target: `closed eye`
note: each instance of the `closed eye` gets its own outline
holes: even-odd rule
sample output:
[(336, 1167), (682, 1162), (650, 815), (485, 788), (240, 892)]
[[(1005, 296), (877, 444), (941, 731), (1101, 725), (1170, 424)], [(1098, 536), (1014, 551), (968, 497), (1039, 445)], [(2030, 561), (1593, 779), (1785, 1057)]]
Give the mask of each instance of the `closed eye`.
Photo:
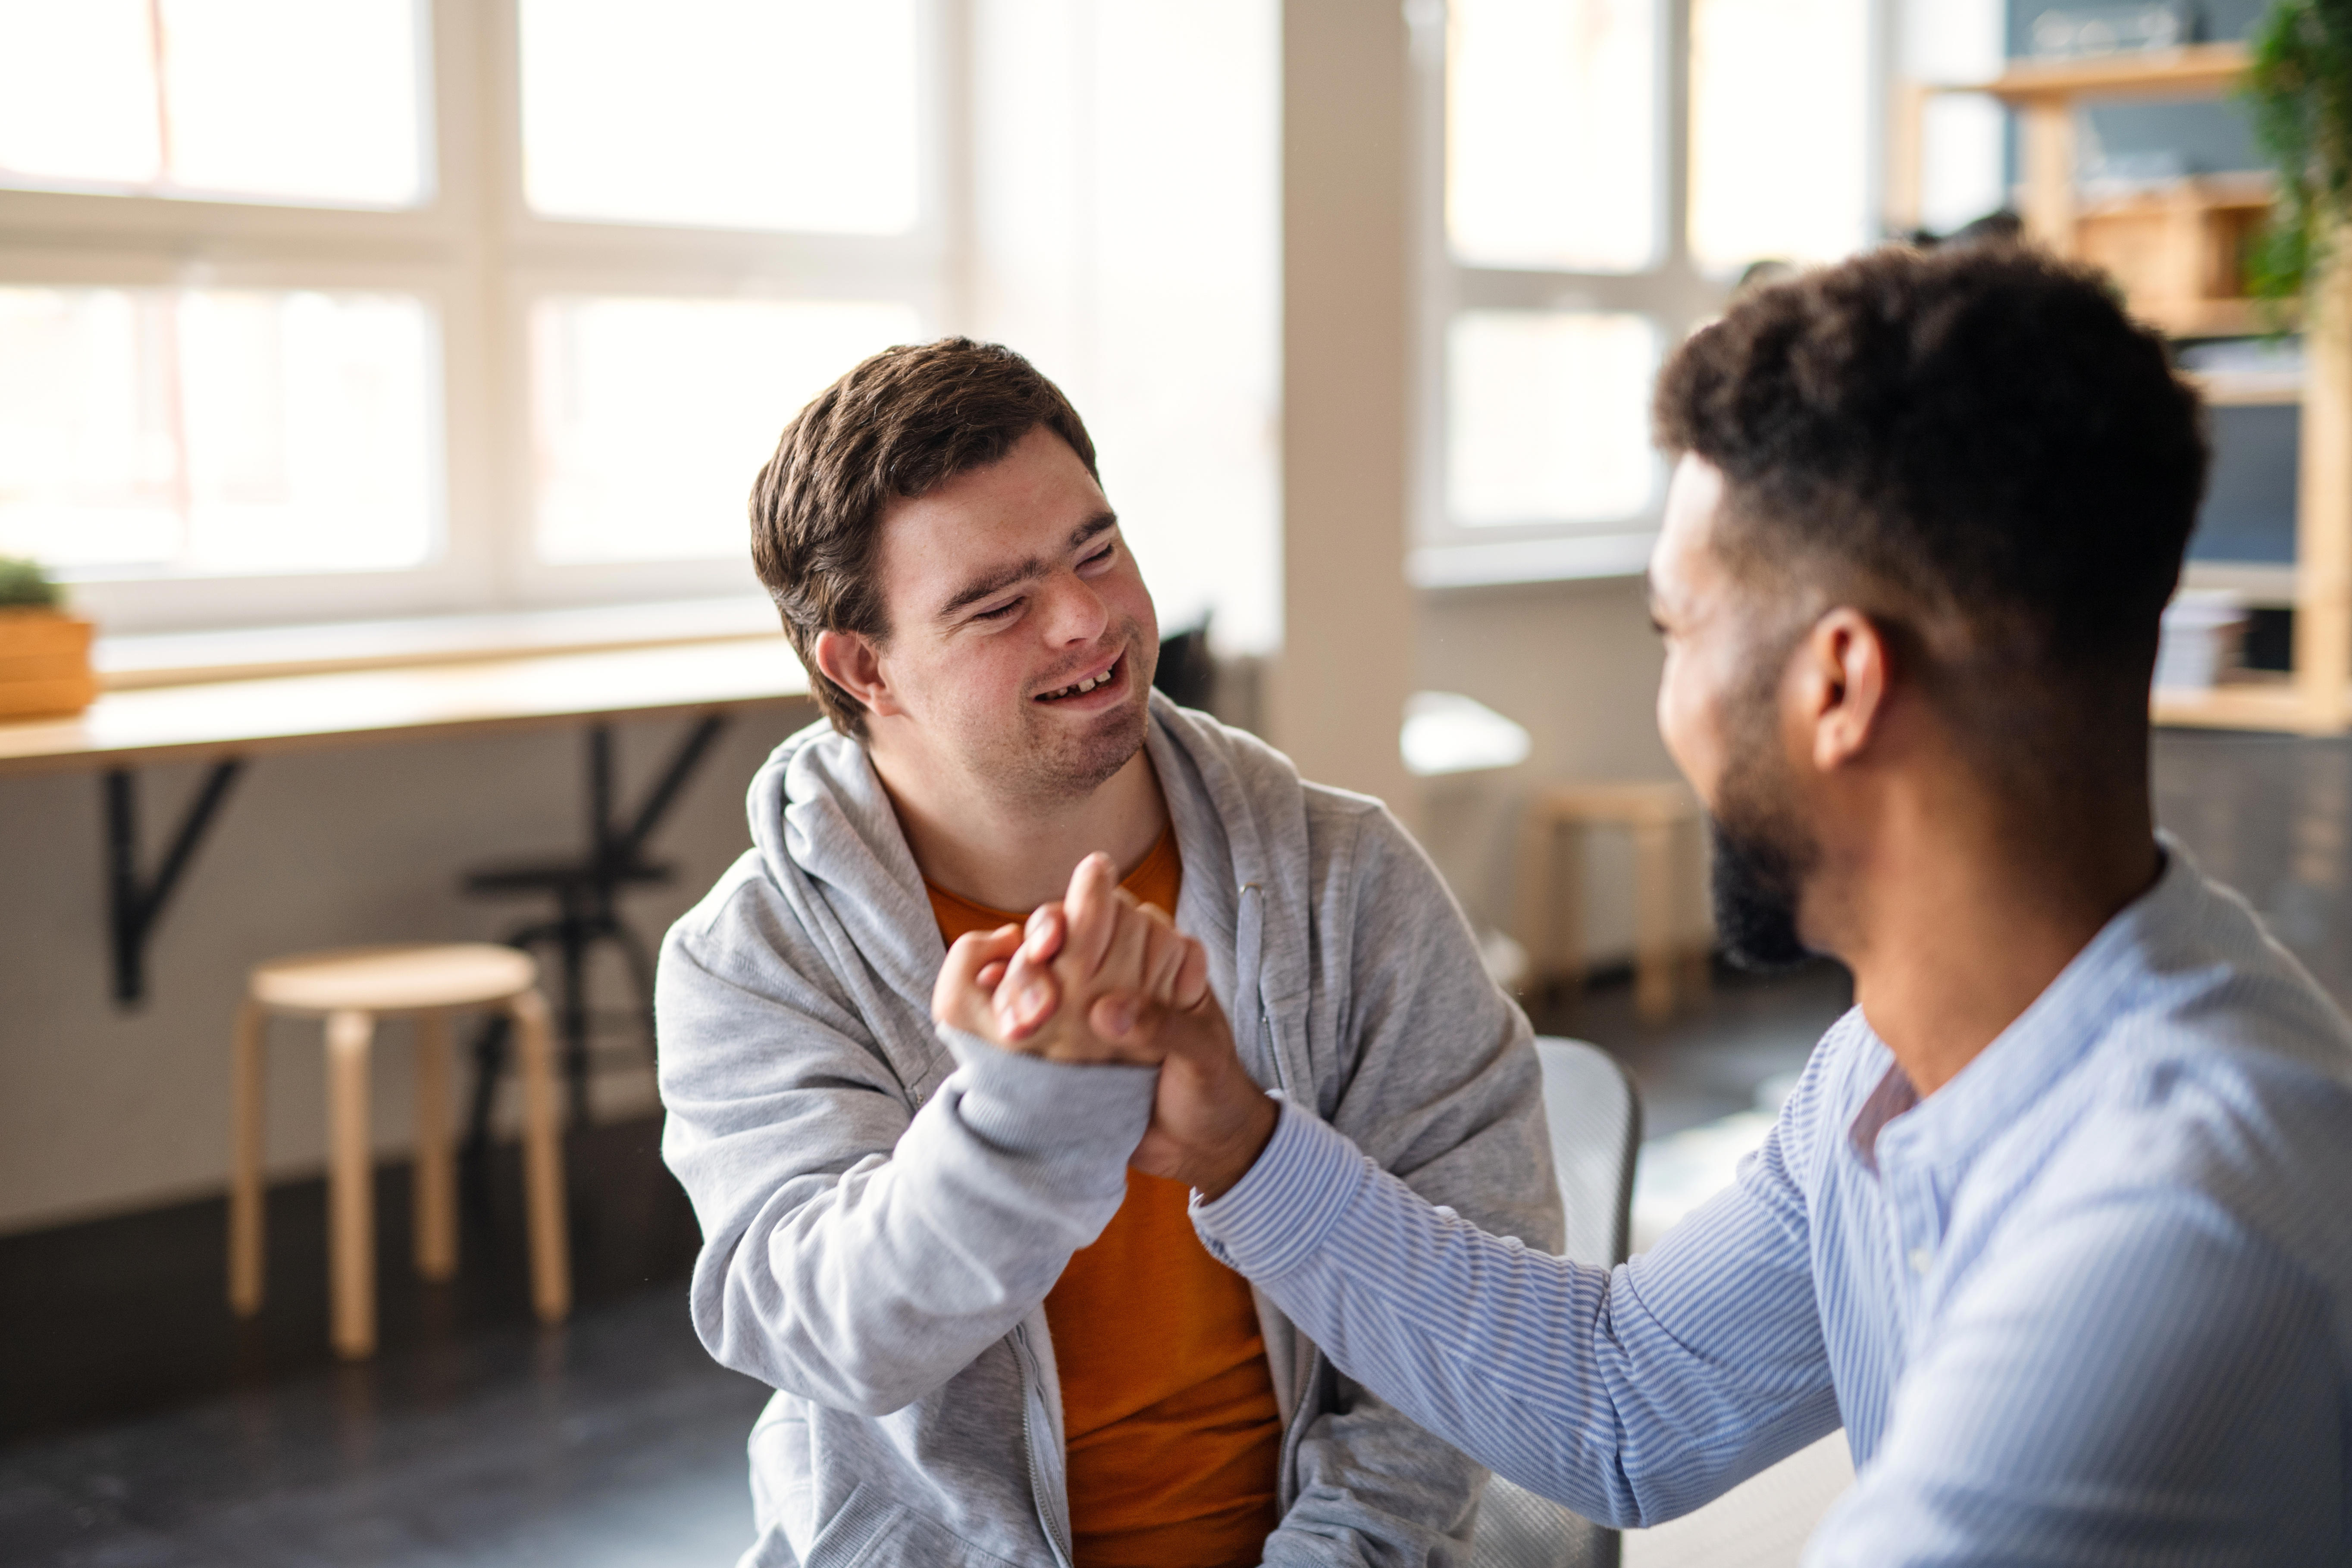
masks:
[(1106, 544), (1099, 550), (1083, 558), (1077, 565), (1080, 571), (1107, 565), (1115, 552), (1116, 542)]
[(1020, 607), (1024, 601), (1019, 597), (1003, 605), (975, 614), (971, 618), (975, 620), (1000, 620), (1007, 617)]

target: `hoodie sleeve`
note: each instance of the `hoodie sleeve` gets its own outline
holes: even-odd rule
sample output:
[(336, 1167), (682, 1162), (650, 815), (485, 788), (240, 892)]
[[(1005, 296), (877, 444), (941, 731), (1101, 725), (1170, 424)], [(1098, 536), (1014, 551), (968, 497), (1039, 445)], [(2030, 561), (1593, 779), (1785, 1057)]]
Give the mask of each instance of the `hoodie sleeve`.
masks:
[[(1431, 1204), (1447, 1206), (1479, 1227), (1548, 1251), (1560, 1245), (1563, 1223), (1530, 1027), (1523, 1013), (1487, 976), (1468, 924), (1433, 866), (1383, 805), (1351, 800), (1325, 818), (1335, 845), (1318, 879), (1318, 936), (1326, 950), (1313, 1014), (1332, 1022), (1316, 1028), (1318, 1113)], [(1415, 1564), (1462, 1561), (1474, 1504), (1486, 1472), (1351, 1379), (1337, 1373), (1329, 1411), (1308, 1426), (1297, 1451), (1297, 1498), (1265, 1553), (1267, 1564)]]
[(890, 1413), (943, 1384), (1036, 1309), (1076, 1249), (1092, 1241), (1124, 1201), (1127, 1161), (1149, 1122), (1153, 1069), (1068, 1066), (997, 1050), (974, 1037), (943, 1030), (959, 1066), (919, 1108), (756, 871), (725, 881), (665, 940), (656, 987), (665, 1160), (692, 1199), (705, 1238), (691, 1283), (691, 1313), (703, 1343), (719, 1363), (824, 1406), (871, 1416)]

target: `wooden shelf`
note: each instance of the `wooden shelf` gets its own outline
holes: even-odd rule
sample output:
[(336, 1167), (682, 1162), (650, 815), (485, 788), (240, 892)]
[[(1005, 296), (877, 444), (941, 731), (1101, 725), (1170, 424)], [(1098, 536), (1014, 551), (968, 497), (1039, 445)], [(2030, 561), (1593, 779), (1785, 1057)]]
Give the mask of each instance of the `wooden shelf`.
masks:
[(2151, 720), (2159, 726), (2263, 730), (2311, 734), (2337, 733), (2343, 727), (2340, 713), (2315, 713), (2303, 692), (2295, 685), (2283, 681), (2222, 685), (2207, 691), (2192, 693), (2157, 689), (2151, 703)]
[(2053, 99), (2077, 100), (2109, 97), (2210, 97), (2231, 88), (2248, 67), (2248, 54), (2242, 43), (2214, 43), (2165, 50), (2126, 51), (2107, 55), (2045, 61), (2016, 60), (1999, 78), (1979, 85), (1942, 87), (1936, 91), (1983, 91), (2015, 106)]
[(2232, 594), (2250, 609), (2286, 609), (2294, 607), (2298, 593), (2297, 570), (2292, 563), (2189, 561), (2183, 567), (2181, 587), (2195, 590), (2222, 590)]
[(2184, 373), (2199, 388), (2208, 405), (2219, 407), (2289, 406), (2302, 403), (2305, 378), (2301, 372), (2190, 372)]
[(2015, 60), (1991, 82), (1901, 89), (1892, 119), (1886, 209), (1895, 222), (1916, 225), (1925, 100), (1935, 92), (1985, 92), (2015, 110), (2021, 135), (2021, 212), (2029, 241), (2103, 269), (2117, 283), (2135, 316), (2172, 339), (2259, 336), (2284, 327), (2304, 336), (2303, 371), (2207, 372), (2195, 377), (2210, 404), (2222, 407), (2287, 406), (2300, 411), (2295, 567), (2263, 574), (2263, 605), (2290, 597), (2294, 619), (2292, 678), (2227, 685), (2206, 693), (2156, 692), (2150, 708), (2158, 723), (2334, 734), (2352, 726), (2352, 258), (2314, 285), (2312, 310), (2271, 310), (2242, 297), (2245, 249), (2272, 200), (2261, 178), (2210, 175), (2138, 188), (2084, 183), (2078, 155), (2078, 110), (2101, 100), (2220, 98), (2244, 80), (2249, 51), (2234, 42), (2059, 60)]
[(2177, 338), (2238, 337), (2261, 335), (2271, 330), (2269, 321), (2254, 301), (2246, 298), (2133, 301), (2131, 313), (2168, 336)]

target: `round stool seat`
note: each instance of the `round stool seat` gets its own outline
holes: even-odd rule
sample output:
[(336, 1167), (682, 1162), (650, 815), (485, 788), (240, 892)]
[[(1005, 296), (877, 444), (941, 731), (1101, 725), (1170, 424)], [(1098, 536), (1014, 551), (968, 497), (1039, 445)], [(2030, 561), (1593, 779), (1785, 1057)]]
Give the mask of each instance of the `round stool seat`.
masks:
[(538, 964), (530, 955), (509, 947), (488, 943), (391, 945), (332, 950), (289, 956), (257, 965), (251, 973), (250, 993), (255, 1001), (271, 1008), (322, 1013), (347, 1011), (386, 1013), (477, 1005), (505, 1000), (534, 987)]

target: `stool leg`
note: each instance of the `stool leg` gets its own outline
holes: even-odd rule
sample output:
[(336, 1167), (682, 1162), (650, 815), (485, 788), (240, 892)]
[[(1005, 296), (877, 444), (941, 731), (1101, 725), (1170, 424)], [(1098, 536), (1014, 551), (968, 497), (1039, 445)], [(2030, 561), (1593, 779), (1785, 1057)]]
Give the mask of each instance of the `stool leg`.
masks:
[(1586, 826), (1580, 821), (1560, 823), (1554, 833), (1565, 840), (1549, 865), (1555, 875), (1553, 941), (1559, 973), (1571, 995), (1580, 994), (1587, 978), (1585, 902), (1587, 889), (1585, 852)]
[(450, 1040), (447, 1014), (437, 1010), (421, 1014), (416, 1020), (416, 1094), (414, 1184), (415, 1267), (423, 1279), (437, 1281), (448, 1279), (456, 1272), (457, 1250), (454, 1163), (451, 1145), (449, 1104)]
[(568, 1315), (571, 1295), (562, 1169), (548, 1008), (535, 989), (513, 998), (508, 1005), (516, 1026), (525, 1109), (524, 1153), (527, 1205), (534, 1308), (542, 1322), (558, 1322)]
[(330, 1015), (327, 1026), (331, 1126), (330, 1213), (331, 1336), (334, 1351), (347, 1360), (372, 1356), (376, 1342), (369, 1075), (373, 1018), (364, 1012), (341, 1011)]
[(1643, 821), (1632, 828), (1636, 854), (1635, 921), (1636, 927), (1635, 1000), (1637, 1016), (1644, 1022), (1658, 1023), (1672, 1015), (1674, 1001), (1673, 913), (1674, 910), (1674, 826), (1668, 822)]
[(1674, 866), (1677, 936), (1680, 946), (1680, 989), (1693, 999), (1706, 995), (1711, 988), (1708, 943), (1690, 938), (1691, 925), (1684, 922), (1694, 912), (1694, 889), (1706, 879), (1706, 853), (1703, 825), (1698, 817), (1690, 816), (1678, 824), (1675, 837), (1681, 852)]
[(1554, 824), (1537, 801), (1528, 803), (1521, 826), (1518, 875), (1517, 937), (1528, 954), (1528, 994), (1538, 994), (1551, 975), (1553, 952), (1549, 912), (1558, 897), (1551, 878), (1557, 835)]
[(241, 1005), (234, 1028), (232, 1072), (232, 1154), (228, 1239), (228, 1302), (234, 1313), (247, 1318), (260, 1310), (264, 1294), (265, 1221), (262, 1179), (262, 1161), (265, 1119), (266, 1012), (249, 998)]

